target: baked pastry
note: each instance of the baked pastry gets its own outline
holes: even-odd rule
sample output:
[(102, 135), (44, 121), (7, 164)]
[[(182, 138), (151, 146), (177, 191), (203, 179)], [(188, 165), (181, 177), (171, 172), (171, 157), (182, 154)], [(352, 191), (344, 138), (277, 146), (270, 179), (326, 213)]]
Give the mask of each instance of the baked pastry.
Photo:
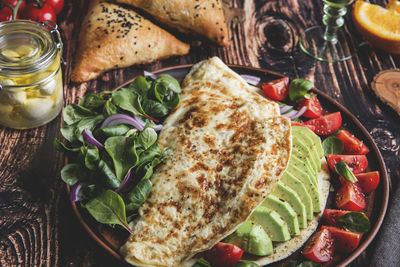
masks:
[(189, 33), (203, 36), (216, 43), (222, 46), (226, 46), (230, 44), (224, 13), (222, 6), (222, 0), (211, 0), (207, 1), (189, 0), (184, 1), (180, 0), (116, 0), (117, 2), (131, 5), (143, 10), (162, 23), (178, 30), (184, 33)]
[(75, 66), (71, 75), (71, 80), (75, 82), (84, 82), (95, 78), (104, 72), (111, 69), (130, 66), (136, 64), (146, 63), (176, 55), (184, 55), (189, 52), (190, 46), (182, 42), (166, 31), (155, 25), (133, 10), (105, 1), (95, 0), (91, 2), (89, 10), (82, 24), (79, 40), (79, 46), (76, 55), (76, 59)]

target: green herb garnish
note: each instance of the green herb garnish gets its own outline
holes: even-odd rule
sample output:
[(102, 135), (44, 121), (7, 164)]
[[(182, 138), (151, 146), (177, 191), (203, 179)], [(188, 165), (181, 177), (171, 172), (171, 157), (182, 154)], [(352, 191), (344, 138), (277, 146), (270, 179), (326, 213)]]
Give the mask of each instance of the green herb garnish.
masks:
[(354, 174), (353, 174), (351, 170), (347, 164), (341, 161), (340, 161), (335, 164), (335, 169), (337, 173), (348, 181), (352, 183), (354, 183), (358, 181)]

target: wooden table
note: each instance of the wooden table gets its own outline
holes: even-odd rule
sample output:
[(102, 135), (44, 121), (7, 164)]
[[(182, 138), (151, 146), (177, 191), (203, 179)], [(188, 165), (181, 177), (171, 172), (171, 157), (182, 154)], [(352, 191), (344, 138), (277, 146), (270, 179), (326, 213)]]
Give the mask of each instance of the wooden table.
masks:
[[(383, 155), (394, 186), (398, 177), (397, 168), (400, 137), (399, 116), (376, 98), (370, 89), (370, 82), (378, 71), (399, 67), (400, 58), (366, 46), (361, 49), (356, 57), (345, 62), (332, 64), (316, 61), (301, 52), (298, 45), (298, 36), (306, 27), (321, 24), (323, 0), (228, 0), (228, 5), (244, 10), (243, 22), (231, 22), (229, 25), (233, 43), (226, 49), (207, 44), (199, 47), (193, 47), (189, 55), (170, 59), (148, 65), (110, 71), (97, 80), (81, 84), (74, 84), (68, 81), (81, 22), (87, 9), (87, 1), (75, 0), (66, 0), (64, 9), (58, 20), (65, 46), (64, 57), (68, 63), (64, 71), (64, 85), (66, 103), (78, 102), (85, 93), (110, 89), (145, 70), (152, 71), (163, 67), (197, 62), (215, 55), (227, 63), (258, 67), (283, 73), (293, 77), (301, 77), (313, 80), (316, 87), (328, 94), (348, 108), (364, 125), (374, 138)], [(59, 131), (61, 119), (60, 116), (46, 126), (35, 129), (22, 131), (0, 128), (0, 266), (116, 266), (121, 265), (95, 243), (84, 230), (72, 212), (64, 184), (59, 178), (59, 172), (63, 165), (63, 155), (54, 151), (52, 147), (53, 138), (60, 136)], [(373, 243), (365, 254), (359, 257), (353, 265), (366, 265), (373, 249)], [(349, 13), (346, 17), (346, 27), (351, 33), (356, 34)]]

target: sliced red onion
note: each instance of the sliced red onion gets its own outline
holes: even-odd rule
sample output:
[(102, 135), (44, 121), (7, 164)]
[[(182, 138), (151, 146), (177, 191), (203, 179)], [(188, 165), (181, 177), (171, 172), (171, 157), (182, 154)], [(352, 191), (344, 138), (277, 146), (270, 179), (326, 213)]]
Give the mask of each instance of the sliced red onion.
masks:
[(156, 131), (161, 131), (163, 129), (163, 125), (159, 124), (160, 125), (156, 125), (152, 128)]
[(76, 202), (82, 200), (82, 194), (81, 190), (83, 185), (81, 182), (77, 182), (71, 187), (70, 198), (71, 202)]
[(145, 124), (138, 116), (132, 117), (125, 114), (113, 114), (104, 120), (104, 121), (100, 127), (102, 128), (107, 127), (123, 124), (128, 124), (133, 126), (139, 130), (141, 132), (144, 128)]
[(121, 184), (119, 188), (115, 190), (116, 193), (120, 193), (121, 191), (125, 189), (125, 188), (128, 184), (130, 181), (132, 176), (131, 171), (130, 169), (127, 174)]
[(244, 74), (239, 75), (248, 83), (255, 86), (258, 85), (261, 80), (261, 78), (256, 76)]
[(291, 117), (293, 118), (290, 119), (296, 119), (300, 117), (306, 112), (307, 108), (308, 107), (304, 106), (297, 112), (297, 114)]
[(149, 76), (154, 79), (157, 79), (158, 76), (150, 72), (146, 71), (144, 71), (144, 75), (147, 76)]
[(293, 120), (298, 118), (304, 114), (307, 109), (307, 107), (303, 106), (305, 107), (302, 107), (299, 111), (295, 110), (291, 110), (290, 112), (282, 114), (282, 116), (284, 116)]
[(293, 106), (287, 105), (283, 106), (283, 105), (278, 106), (280, 107), (280, 110), (281, 114), (288, 112), (289, 110), (293, 108)]
[(86, 129), (85, 128), (82, 132), (82, 134), (85, 140), (86, 140), (95, 146), (100, 149), (104, 149), (104, 146), (97, 140), (95, 138), (90, 130)]

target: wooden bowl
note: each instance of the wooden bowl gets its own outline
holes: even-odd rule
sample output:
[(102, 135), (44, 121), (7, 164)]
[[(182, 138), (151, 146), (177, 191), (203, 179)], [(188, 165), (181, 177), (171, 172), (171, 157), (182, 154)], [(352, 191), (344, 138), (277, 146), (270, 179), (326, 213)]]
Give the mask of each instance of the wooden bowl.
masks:
[[(381, 154), (377, 146), (368, 132), (355, 116), (350, 113), (347, 109), (335, 100), (323, 92), (316, 89), (312, 89), (318, 96), (321, 103), (325, 111), (332, 112), (340, 111), (343, 119), (342, 127), (348, 130), (364, 142), (371, 150), (367, 156), (369, 163), (367, 171), (378, 170), (380, 173), (381, 180), (379, 185), (375, 192), (369, 194), (367, 198), (367, 207), (365, 211), (371, 222), (371, 228), (369, 232), (363, 236), (359, 246), (356, 250), (349, 254), (336, 254), (332, 260), (323, 266), (344, 266), (350, 263), (364, 251), (376, 235), (381, 225), (385, 215), (388, 203), (389, 193), (389, 180), (384, 162)], [(105, 225), (99, 224), (90, 216), (86, 210), (80, 208), (75, 202), (71, 202), (72, 208), (78, 219), (83, 226), (92, 238), (107, 251), (117, 259), (124, 261), (123, 257), (119, 253), (120, 246), (124, 243), (128, 236), (126, 231), (113, 229)], [(247, 74), (261, 77), (261, 81), (265, 82), (286, 76), (282, 74), (261, 69), (236, 65), (228, 65), (231, 69), (240, 74)], [(152, 72), (156, 74), (168, 74), (174, 77), (179, 81), (183, 79), (193, 65), (183, 65), (165, 68)], [(271, 266), (280, 266), (285, 265), (291, 260), (298, 258), (301, 248), (289, 257), (279, 262), (271, 264)], [(327, 207), (334, 207), (334, 194), (331, 193), (328, 199)], [(124, 83), (115, 87), (114, 91), (132, 82), (134, 77)], [(67, 184), (67, 189), (69, 194), (70, 189)]]

